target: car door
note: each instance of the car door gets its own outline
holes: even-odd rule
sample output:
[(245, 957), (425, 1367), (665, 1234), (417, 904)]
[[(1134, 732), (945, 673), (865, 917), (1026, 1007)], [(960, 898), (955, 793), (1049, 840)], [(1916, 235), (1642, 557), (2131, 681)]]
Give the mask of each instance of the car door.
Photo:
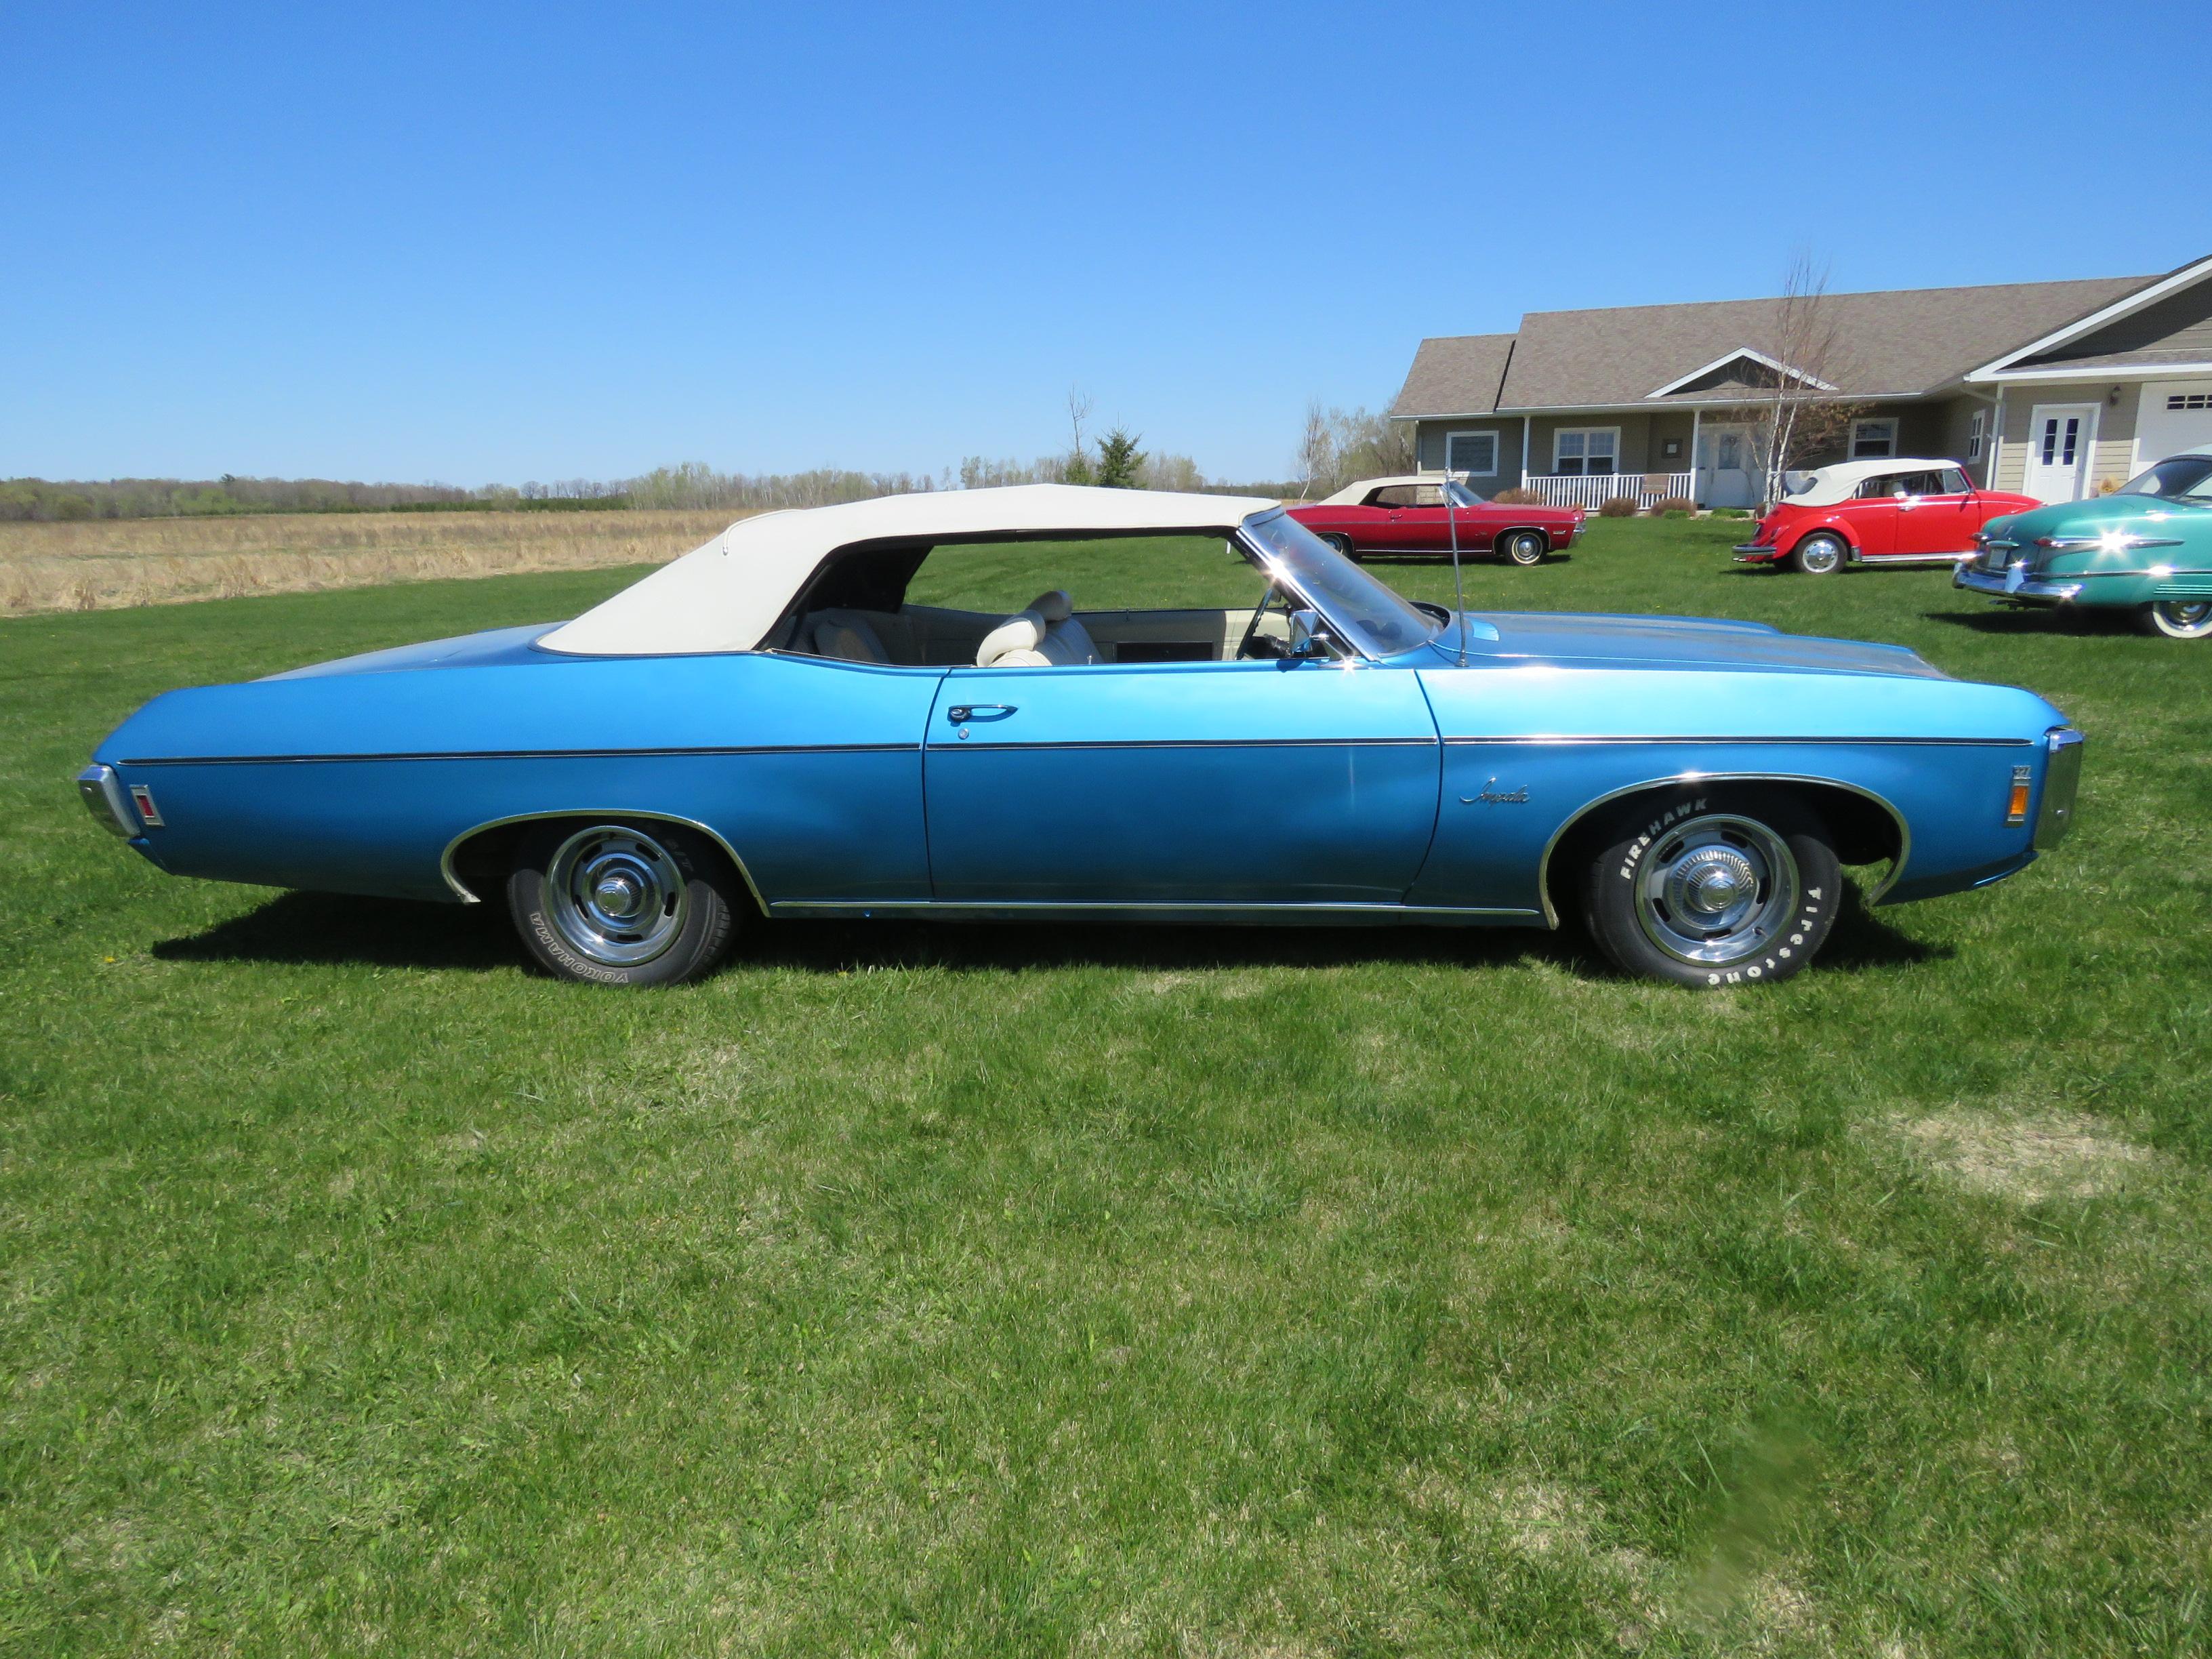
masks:
[(1899, 485), (1894, 475), (1863, 480), (1854, 498), (1842, 506), (1838, 512), (1863, 556), (1877, 558), (1892, 555), (1895, 551), (1899, 513)]
[(1905, 482), (1906, 495), (1899, 502), (1893, 546), (1895, 556), (1926, 558), (1972, 551), (1972, 532), (1978, 527), (1978, 517), (1972, 512), (1972, 497), (1962, 471), (1948, 470), (1909, 476)]
[(1399, 902), (1416, 878), (1435, 824), (1441, 758), (1436, 728), (1415, 674), (1401, 669), (1289, 660), (952, 670), (940, 689), (924, 747), (924, 787), (933, 890), (938, 902), (998, 908), (1352, 905)]

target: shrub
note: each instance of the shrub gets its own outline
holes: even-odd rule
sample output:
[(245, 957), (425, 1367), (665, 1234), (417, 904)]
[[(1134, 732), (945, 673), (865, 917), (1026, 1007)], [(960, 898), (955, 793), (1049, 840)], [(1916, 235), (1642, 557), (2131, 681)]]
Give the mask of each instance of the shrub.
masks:
[(1608, 498), (1602, 502), (1599, 509), (1601, 516), (1607, 518), (1624, 518), (1635, 515), (1638, 509), (1637, 500), (1631, 496), (1620, 495)]
[(1491, 498), (1495, 503), (1507, 505), (1542, 505), (1545, 498), (1537, 492), (1516, 487), (1499, 491)]
[(1743, 519), (1747, 520), (1758, 516), (1752, 509), (1741, 507), (1724, 507), (1712, 509), (1712, 515), (1718, 518)]
[(1697, 510), (1696, 504), (1691, 498), (1677, 495), (1670, 495), (1656, 500), (1648, 510), (1652, 516), (1685, 516), (1694, 514)]

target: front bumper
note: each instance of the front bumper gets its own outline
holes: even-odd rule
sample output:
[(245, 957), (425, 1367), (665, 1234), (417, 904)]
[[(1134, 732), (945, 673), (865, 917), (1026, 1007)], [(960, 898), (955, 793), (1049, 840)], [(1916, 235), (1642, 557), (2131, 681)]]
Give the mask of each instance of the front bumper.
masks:
[(1954, 568), (1954, 586), (1978, 592), (2000, 600), (2026, 604), (2058, 605), (2072, 601), (2081, 593), (2083, 585), (2080, 582), (2045, 582), (2021, 575), (2017, 564), (2001, 573), (1981, 570), (1963, 562)]

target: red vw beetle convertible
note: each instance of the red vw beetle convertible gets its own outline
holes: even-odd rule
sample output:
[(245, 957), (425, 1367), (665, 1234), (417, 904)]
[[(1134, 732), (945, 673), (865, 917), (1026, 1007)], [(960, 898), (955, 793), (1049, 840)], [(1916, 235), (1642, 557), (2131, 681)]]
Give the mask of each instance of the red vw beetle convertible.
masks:
[(1790, 565), (1806, 574), (1827, 574), (1850, 564), (1953, 563), (1975, 556), (1975, 536), (1987, 520), (2040, 506), (2036, 497), (1976, 489), (1957, 462), (1945, 459), (1886, 459), (1849, 461), (1788, 477), (1795, 487), (1761, 520), (1751, 542), (1734, 550), (1738, 562)]
[(1496, 553), (1519, 565), (1535, 565), (1550, 552), (1570, 547), (1582, 532), (1586, 511), (1539, 504), (1504, 505), (1482, 499), (1455, 479), (1405, 476), (1361, 480), (1316, 503), (1291, 505), (1288, 515), (1352, 559), (1374, 552), (1449, 557), (1455, 533), (1462, 554)]

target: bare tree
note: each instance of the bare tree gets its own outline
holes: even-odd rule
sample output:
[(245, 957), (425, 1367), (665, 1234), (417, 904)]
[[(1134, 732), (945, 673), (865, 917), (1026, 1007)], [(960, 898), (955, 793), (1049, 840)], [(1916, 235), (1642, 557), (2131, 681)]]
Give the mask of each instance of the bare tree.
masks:
[(1065, 481), (1071, 483), (1087, 484), (1093, 482), (1094, 474), (1085, 433), (1085, 424), (1093, 410), (1094, 403), (1091, 396), (1079, 388), (1072, 387), (1067, 395), (1067, 408), (1072, 427), (1072, 447), (1062, 475)]
[(1335, 435), (1329, 416), (1317, 398), (1308, 402), (1303, 430), (1293, 460), (1293, 475), (1301, 483), (1300, 499), (1304, 500), (1317, 483), (1328, 489), (1334, 489), (1336, 465)]
[(1851, 377), (1851, 365), (1835, 307), (1827, 293), (1828, 270), (1802, 252), (1791, 261), (1776, 309), (1771, 363), (1760, 378), (1765, 387), (1757, 404), (1752, 437), (1753, 459), (1762, 480), (1760, 507), (1769, 507), (1784, 493), (1784, 475), (1804, 459), (1833, 447), (1860, 407), (1839, 396), (1841, 386)]

